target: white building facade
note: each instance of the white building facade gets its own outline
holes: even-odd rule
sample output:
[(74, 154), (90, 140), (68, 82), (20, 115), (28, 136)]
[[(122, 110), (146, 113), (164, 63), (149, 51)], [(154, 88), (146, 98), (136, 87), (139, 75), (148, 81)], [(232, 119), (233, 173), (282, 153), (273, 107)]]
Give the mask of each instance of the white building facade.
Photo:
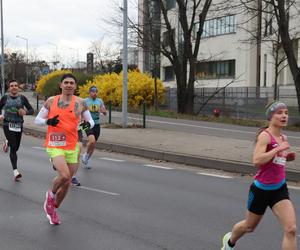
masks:
[[(270, 87), (274, 86), (276, 73), (275, 72), (275, 65), (274, 42), (269, 39), (264, 39), (272, 33), (275, 28), (276, 19), (270, 20), (268, 14), (263, 13), (260, 22), (258, 18), (246, 13), (240, 9), (234, 8), (229, 8), (225, 11), (212, 11), (208, 13), (205, 23), (199, 50), (195, 87), (198, 88), (222, 87), (231, 82), (230, 87)], [(167, 58), (160, 55), (159, 59), (160, 65), (160, 77), (166, 86), (176, 87), (176, 80), (170, 63)], [(291, 9), (290, 20), (290, 26), (294, 43), (294, 50), (299, 65), (299, 37), (300, 28), (298, 24), (300, 19), (299, 14), (296, 10)], [(169, 18), (175, 31), (176, 40), (181, 38), (180, 33), (176, 0), (166, 0)], [(286, 59), (279, 67), (278, 78), (278, 85), (294, 88), (294, 83)], [(138, 65), (141, 71), (151, 71), (151, 55), (144, 50), (140, 48), (138, 59)], [(146, 7), (153, 5), (151, 0), (139, 0), (139, 23), (142, 25), (145, 20), (144, 11)], [(258, 43), (258, 38), (253, 39), (253, 37), (249, 31), (255, 31), (260, 24), (261, 26), (261, 42)], [(279, 53), (280, 58), (284, 57), (284, 52), (280, 48)], [(163, 27), (161, 30), (161, 40), (163, 43), (164, 32)], [(271, 37), (276, 41), (276, 33)], [(233, 0), (230, 4), (234, 5), (234, 2), (240, 0)], [(217, 0), (212, 3), (215, 4), (220, 0)]]

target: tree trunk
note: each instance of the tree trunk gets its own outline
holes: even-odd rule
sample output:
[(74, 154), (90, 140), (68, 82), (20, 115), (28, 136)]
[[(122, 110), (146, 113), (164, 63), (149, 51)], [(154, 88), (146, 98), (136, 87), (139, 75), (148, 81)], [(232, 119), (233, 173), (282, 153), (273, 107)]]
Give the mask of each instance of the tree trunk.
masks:
[[(277, 4), (278, 11), (278, 15), (276, 16), (279, 29), (279, 33), (281, 38), (283, 48), (287, 57), (288, 62), (293, 78), (297, 94), (298, 106), (298, 111), (300, 115), (300, 70), (298, 66), (296, 57), (293, 48), (293, 43), (290, 37), (288, 28), (289, 26), (288, 20), (285, 8), (285, 1), (278, 1), (278, 6)], [(274, 6), (276, 6), (275, 3)]]
[(300, 75), (299, 73), (295, 81), (296, 91), (297, 95), (298, 107), (298, 112), (300, 115)]
[(183, 113), (181, 114), (185, 113), (185, 94), (186, 90), (185, 86), (182, 86), (185, 84), (180, 82), (180, 79), (177, 79), (177, 112), (179, 113)]

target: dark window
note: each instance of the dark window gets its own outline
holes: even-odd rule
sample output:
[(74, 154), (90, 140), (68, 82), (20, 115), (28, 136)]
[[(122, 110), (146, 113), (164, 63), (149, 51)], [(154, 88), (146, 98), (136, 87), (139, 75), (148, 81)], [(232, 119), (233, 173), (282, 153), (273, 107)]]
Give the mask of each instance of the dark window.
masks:
[(176, 0), (166, 0), (166, 10), (171, 10), (169, 9), (175, 8), (176, 4)]
[(164, 67), (165, 79), (165, 81), (171, 81), (175, 79), (174, 74), (173, 67), (171, 66), (166, 66), (168, 67)]
[(173, 36), (173, 39), (175, 39), (175, 29), (172, 29), (171, 31), (171, 35), (169, 31), (165, 31), (162, 36), (162, 45), (166, 47), (170, 45), (171, 36)]
[(215, 78), (228, 78), (235, 77), (235, 60), (228, 60), (224, 61), (220, 61), (202, 62), (197, 63), (196, 70), (196, 79)]
[(213, 19), (207, 20), (204, 22), (203, 31), (202, 37), (207, 37), (221, 35), (226, 34), (233, 33), (236, 31), (235, 16), (233, 15), (229, 16), (227, 16)]

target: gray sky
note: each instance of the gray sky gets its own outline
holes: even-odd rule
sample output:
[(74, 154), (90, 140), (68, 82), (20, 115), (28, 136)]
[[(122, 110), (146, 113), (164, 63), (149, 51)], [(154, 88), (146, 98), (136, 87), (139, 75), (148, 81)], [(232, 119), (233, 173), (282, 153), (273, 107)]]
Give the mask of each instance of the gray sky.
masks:
[(35, 54), (40, 59), (49, 61), (53, 61), (56, 51), (61, 56), (59, 60), (66, 64), (74, 62), (78, 59), (85, 60), (88, 51), (92, 41), (98, 40), (104, 37), (107, 44), (111, 44), (115, 43), (108, 33), (109, 28), (102, 18), (108, 18), (116, 13), (116, 6), (123, 6), (123, 0), (115, 0), (114, 1), (105, 0), (12, 0), (3, 0), (4, 32), (4, 38), (7, 49), (18, 50), (26, 53), (26, 40), (15, 37), (18, 35), (28, 39), (29, 45), (29, 55)]

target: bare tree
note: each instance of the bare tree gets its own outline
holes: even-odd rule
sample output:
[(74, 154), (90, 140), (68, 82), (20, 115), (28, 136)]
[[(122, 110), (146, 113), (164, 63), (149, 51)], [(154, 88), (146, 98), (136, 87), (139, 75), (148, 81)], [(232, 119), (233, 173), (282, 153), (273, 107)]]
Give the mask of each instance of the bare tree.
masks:
[[(194, 0), (190, 1), (184, 0), (176, 0), (177, 8), (170, 10), (167, 5), (167, 1), (163, 0), (144, 0), (144, 7), (148, 6), (141, 10), (144, 16), (143, 25), (135, 23), (133, 20), (129, 19), (129, 26), (132, 33), (130, 42), (143, 48), (144, 52), (149, 53), (153, 59), (151, 65), (153, 76), (156, 77), (159, 75), (160, 62), (159, 58), (161, 54), (166, 57), (169, 61), (176, 77), (177, 91), (177, 103), (178, 112), (183, 113), (192, 113), (194, 104), (194, 85), (195, 79), (197, 58), (199, 51), (201, 37), (205, 20), (213, 0)], [(123, 26), (117, 17), (109, 21), (115, 25)], [(172, 13), (178, 20), (178, 27), (174, 27), (174, 22), (171, 21)], [(176, 39), (175, 29), (179, 31), (177, 35), (179, 39)], [(150, 11), (150, 7), (154, 8), (156, 11)], [(194, 32), (196, 35), (194, 38)]]
[(94, 55), (94, 63), (96, 71), (99, 72), (105, 73), (106, 72), (110, 72), (114, 71), (114, 66), (120, 55), (120, 52), (115, 48), (114, 48), (106, 43), (105, 42), (105, 36), (102, 36), (102, 38), (98, 40), (94, 41), (91, 42), (90, 50)]
[[(294, 50), (294, 46), (296, 39), (299, 35), (299, 31), (296, 30), (295, 27), (290, 27), (290, 21), (298, 18), (298, 14), (297, 5), (298, 4), (296, 0), (240, 0), (244, 7), (248, 10), (252, 11), (261, 16), (264, 13), (269, 13), (270, 16), (266, 23), (272, 25), (273, 20), (276, 20), (276, 25), (273, 27), (275, 31), (268, 36), (277, 42), (274, 43), (275, 61), (275, 67), (277, 68), (275, 77), (276, 79), (275, 86), (277, 89), (277, 81), (278, 75), (282, 69), (282, 66), (279, 65), (286, 61), (287, 61), (290, 70), (292, 75), (296, 90), (297, 94), (298, 106), (298, 110), (300, 114), (300, 69), (297, 60), (297, 56)], [(281, 49), (284, 51), (286, 57), (282, 58), (276, 57), (276, 53), (279, 53)], [(260, 2), (262, 7), (257, 9), (257, 2)], [(277, 98), (277, 96), (274, 89), (274, 97)]]
[[(165, 1), (159, 0), (159, 4), (164, 23), (165, 33), (169, 42), (166, 43), (162, 42), (162, 53), (170, 62), (173, 68), (176, 77), (177, 91), (177, 107), (179, 113), (193, 113), (194, 99), (194, 87), (196, 71), (196, 65), (204, 23), (210, 7), (212, 3), (212, 0), (207, 0), (203, 1), (199, 0), (187, 1), (181, 0), (177, 0), (179, 25), (178, 32), (180, 38), (177, 43), (175, 39), (174, 28), (171, 23), (166, 6)], [(195, 38), (193, 42), (193, 31), (196, 27), (195, 26), (196, 21), (198, 25)]]

